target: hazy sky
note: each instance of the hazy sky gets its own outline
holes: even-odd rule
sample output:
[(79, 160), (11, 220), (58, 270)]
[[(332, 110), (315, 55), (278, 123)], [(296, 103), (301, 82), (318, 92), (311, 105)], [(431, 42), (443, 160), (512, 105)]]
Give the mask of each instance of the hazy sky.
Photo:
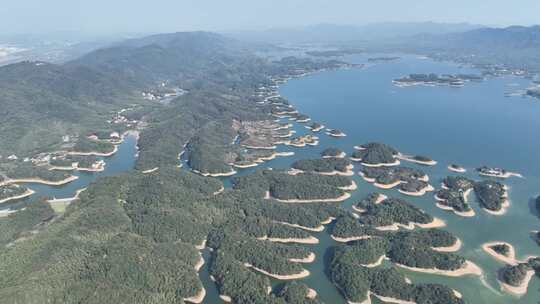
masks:
[(13, 33), (64, 31), (69, 30), (104, 33), (109, 32), (164, 32), (188, 30), (215, 30), (219, 31), (258, 28), (283, 27), (324, 23), (349, 24), (362, 24), (389, 21), (420, 21), (465, 22), (492, 25), (529, 24), (540, 23), (540, 0), (453, 0), (447, 1), (431, 0), (229, 0), (2, 0), (0, 6), (0, 26), (2, 34)]

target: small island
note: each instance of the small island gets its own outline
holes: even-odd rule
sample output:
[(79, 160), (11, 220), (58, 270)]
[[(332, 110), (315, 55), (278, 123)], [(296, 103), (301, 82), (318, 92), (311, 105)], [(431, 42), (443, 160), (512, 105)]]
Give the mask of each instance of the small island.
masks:
[(325, 126), (319, 123), (315, 122), (305, 127), (307, 128), (314, 132), (319, 132), (325, 128)]
[(508, 264), (503, 268), (499, 272), (499, 280), (503, 290), (514, 295), (521, 296), (527, 293), (528, 288), (530, 281), (534, 276), (536, 274), (540, 273), (540, 257), (534, 257), (527, 260), (527, 261), (516, 264)]
[(340, 130), (336, 129), (327, 129), (327, 130), (326, 134), (332, 137), (341, 138), (339, 137), (344, 137), (347, 135)]
[(482, 245), (482, 249), (491, 256), (496, 259), (506, 264), (515, 265), (519, 263), (516, 259), (514, 247), (510, 244), (505, 242), (490, 242)]
[(350, 176), (354, 175), (353, 166), (349, 160), (342, 158), (323, 158), (321, 159), (310, 159), (300, 160), (295, 162), (291, 165), (292, 171), (290, 171), (290, 174), (295, 174), (307, 172), (308, 173), (314, 173), (326, 175), (339, 175)]
[(345, 158), (346, 154), (345, 152), (340, 149), (336, 148), (326, 148), (321, 154), (322, 157), (325, 158)]
[(442, 183), (442, 188), (436, 192), (435, 197), (439, 208), (451, 211), (460, 216), (471, 217), (475, 215), (468, 202), (468, 198), (471, 192), (474, 191), (482, 209), (491, 214), (496, 215), (504, 215), (510, 204), (508, 197), (507, 187), (499, 182), (491, 180), (479, 181), (474, 181), (464, 177), (458, 176), (447, 176)]
[(477, 174), (484, 176), (500, 178), (504, 179), (512, 177), (523, 177), (521, 174), (507, 171), (507, 170), (500, 168), (495, 168), (484, 166), (482, 167), (478, 168), (475, 170), (479, 173)]
[(397, 158), (399, 154), (397, 150), (385, 144), (379, 143), (369, 143), (353, 147), (357, 150), (351, 155), (351, 160), (359, 162), (364, 166), (371, 167), (375, 167), (396, 166), (400, 164), (400, 162)]
[(467, 170), (463, 167), (459, 165), (455, 164), (451, 164), (448, 166), (448, 170), (449, 170), (456, 173), (465, 173)]
[[(369, 224), (363, 223), (351, 216), (344, 216), (337, 219), (332, 231), (332, 238), (344, 243), (333, 248), (330, 272), (332, 280), (350, 303), (368, 303), (370, 295), (394, 303), (464, 303), (460, 294), (449, 288), (442, 285), (430, 284), (428, 290), (407, 280), (395, 267), (383, 266), (383, 261), (388, 260), (398, 266), (412, 271), (425, 272), (448, 276), (479, 275), (483, 272), (474, 264), (460, 256), (449, 251), (459, 250), (460, 241), (453, 235), (445, 231), (435, 229), (407, 231), (379, 231)], [(380, 194), (371, 194), (360, 205), (364, 208), (380, 199)], [(426, 292), (419, 296), (415, 289), (422, 289)], [(385, 203), (380, 202), (376, 205)]]
[(495, 215), (502, 215), (506, 213), (506, 211), (510, 205), (506, 186), (498, 182), (489, 180), (487, 181), (477, 182), (474, 186), (474, 190), (476, 195), (479, 200), (481, 207), (489, 213)]
[(319, 138), (316, 136), (308, 135), (304, 135), (306, 136), (302, 136), (291, 138), (290, 140), (283, 142), (286, 145), (298, 148), (300, 148), (308, 146), (317, 146), (319, 143)]
[(372, 63), (381, 62), (386, 62), (395, 61), (401, 59), (401, 57), (391, 56), (382, 56), (380, 57), (374, 57), (368, 58), (368, 62)]
[(466, 82), (475, 81), (483, 81), (483, 76), (465, 74), (451, 75), (439, 75), (432, 73), (430, 74), (411, 74), (405, 77), (393, 80), (394, 85), (399, 87), (420, 86), (442, 86), (459, 87), (463, 87)]
[(435, 195), (435, 199), (437, 200), (437, 207), (446, 210), (452, 211), (457, 215), (467, 217), (471, 217), (475, 215), (474, 211), (470, 206), (468, 202), (468, 198), (474, 187), (474, 182), (466, 178), (449, 176), (442, 180), (442, 189), (438, 190)]
[(399, 192), (406, 195), (415, 196), (421, 196), (429, 192), (434, 191), (434, 188), (428, 183), (429, 177), (422, 171), (416, 169), (405, 167), (363, 167), (359, 173), (365, 181), (372, 184), (376, 187), (382, 189), (391, 189), (399, 186)]
[(406, 155), (402, 154), (398, 154), (397, 158), (401, 160), (407, 161), (426, 166), (435, 166), (438, 162), (428, 157), (419, 155), (411, 156)]
[(358, 219), (360, 223), (373, 227), (378, 230), (383, 231), (396, 231), (402, 228), (412, 230), (416, 226), (423, 228), (436, 228), (446, 226), (442, 220), (434, 218), (422, 210), (417, 208), (405, 200), (392, 198), (381, 198), (380, 194), (372, 194), (355, 205), (353, 209), (361, 214)]

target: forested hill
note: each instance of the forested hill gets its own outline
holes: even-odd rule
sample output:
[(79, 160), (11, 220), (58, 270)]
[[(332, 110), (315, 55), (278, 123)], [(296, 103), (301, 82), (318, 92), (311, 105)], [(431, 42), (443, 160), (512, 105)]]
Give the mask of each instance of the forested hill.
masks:
[(40, 147), (46, 147), (61, 141), (63, 135), (72, 135), (92, 126), (103, 125), (106, 119), (110, 117), (110, 112), (126, 103), (134, 88), (127, 83), (109, 74), (100, 72), (94, 69), (80, 66), (63, 66), (40, 62), (23, 62), (0, 67), (0, 114), (2, 118), (0, 125), (0, 155), (21, 154), (26, 155), (40, 151)]
[(194, 82), (218, 76), (212, 80), (231, 81), (239, 81), (243, 79), (233, 79), (241, 74), (236, 70), (250, 65), (240, 63), (259, 60), (250, 53), (247, 45), (235, 40), (226, 38), (218, 34), (203, 32), (187, 32), (184, 33), (160, 34), (139, 39), (128, 40), (113, 47), (95, 51), (69, 63), (68, 66), (85, 66), (116, 75), (132, 82), (140, 86), (147, 86), (155, 82), (166, 80), (174, 82), (180, 81), (183, 86), (192, 86)]
[(504, 28), (482, 28), (463, 32), (438, 35), (430, 34), (421, 34), (385, 42), (374, 43), (366, 46), (379, 50), (386, 49), (420, 52), (426, 54), (435, 54), (443, 59), (448, 59), (483, 64), (503, 65), (515, 69), (525, 69), (535, 72), (540, 71), (540, 26), (525, 27), (521, 26), (512, 26)]
[(63, 65), (56, 65), (43, 62), (23, 62), (0, 67), (0, 113), (4, 119), (0, 123), (0, 153), (4, 158), (9, 155), (28, 156), (41, 152), (43, 147), (54, 147), (61, 143), (64, 135), (74, 136), (97, 130), (118, 128), (107, 123), (116, 112), (123, 108), (137, 104), (147, 104), (140, 95), (142, 91), (151, 91), (166, 82), (168, 89), (180, 87), (187, 90), (217, 86), (235, 87), (239, 84), (257, 81), (255, 70), (260, 64), (259, 59), (246, 53), (241, 43), (215, 34), (201, 32), (158, 35), (124, 42), (113, 47), (98, 50), (88, 54), (81, 58)]

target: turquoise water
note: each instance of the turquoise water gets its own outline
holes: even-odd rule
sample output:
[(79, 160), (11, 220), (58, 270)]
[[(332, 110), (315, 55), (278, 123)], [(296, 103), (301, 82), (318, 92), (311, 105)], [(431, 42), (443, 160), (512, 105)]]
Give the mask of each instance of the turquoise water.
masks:
[[(540, 280), (535, 277), (531, 281), (528, 294), (520, 298), (501, 292), (496, 279), (496, 271), (504, 265), (495, 260), (482, 251), (481, 244), (491, 241), (505, 241), (514, 245), (518, 258), (540, 254), (540, 248), (534, 241), (530, 232), (540, 228), (540, 220), (532, 213), (531, 200), (540, 192), (540, 163), (537, 159), (540, 149), (536, 130), (540, 130), (540, 103), (534, 99), (518, 97), (505, 97), (505, 93), (526, 88), (530, 81), (515, 77), (492, 78), (480, 83), (469, 83), (463, 88), (437, 87), (417, 87), (399, 88), (392, 85), (392, 79), (413, 73), (481, 73), (476, 70), (444, 62), (438, 62), (407, 56), (398, 61), (378, 64), (359, 69), (324, 72), (292, 81), (281, 87), (280, 92), (302, 113), (309, 115), (314, 121), (344, 131), (348, 137), (336, 139), (320, 133), (320, 146), (301, 149), (280, 146), (279, 151), (296, 151), (296, 156), (277, 159), (267, 163), (263, 167), (287, 168), (294, 160), (319, 157), (321, 151), (328, 147), (338, 147), (351, 154), (354, 145), (375, 141), (390, 144), (404, 153), (426, 155), (440, 162), (437, 166), (428, 168), (408, 163), (404, 165), (420, 168), (428, 173), (434, 186), (438, 187), (442, 178), (451, 174), (446, 168), (449, 163), (457, 163), (468, 169), (467, 177), (479, 179), (473, 169), (483, 165), (502, 167), (523, 174), (525, 179), (513, 178), (504, 181), (510, 188), (511, 206), (505, 216), (492, 216), (481, 210), (476, 202), (470, 202), (477, 215), (473, 218), (463, 218), (437, 208), (432, 194), (417, 198), (405, 197), (393, 189), (382, 193), (403, 198), (448, 223), (446, 229), (462, 239), (463, 246), (459, 253), (480, 266), (485, 272), (481, 278), (473, 276), (454, 278), (403, 271), (414, 282), (433, 282), (445, 284), (461, 292), (468, 303), (536, 303), (540, 297)], [(316, 262), (305, 267), (313, 274), (303, 281), (316, 290), (325, 303), (346, 303), (326, 275), (328, 249), (337, 243), (330, 238), (328, 229), (315, 235), (322, 242), (309, 248), (318, 255)], [(342, 207), (350, 209), (352, 204), (371, 192), (380, 190), (356, 177), (359, 188)], [(367, 63), (367, 57), (353, 55), (347, 59), (356, 63)], [(298, 135), (311, 133), (302, 124), (294, 124)], [(212, 289), (205, 303), (216, 303)], [(259, 168), (243, 169), (239, 174), (248, 174)], [(227, 185), (230, 179), (223, 179)]]
[[(451, 64), (407, 56), (398, 61), (371, 65), (366, 68), (327, 72), (291, 81), (281, 88), (282, 95), (288, 98), (300, 111), (331, 128), (337, 128), (349, 135), (339, 140), (321, 134), (321, 145), (295, 156), (295, 158), (316, 157), (320, 151), (329, 146), (339, 147), (350, 154), (354, 145), (376, 140), (392, 145), (404, 153), (428, 155), (440, 163), (432, 168), (420, 167), (430, 175), (433, 184), (438, 186), (439, 180), (448, 175), (447, 164), (458, 163), (469, 170), (466, 176), (479, 179), (472, 170), (482, 165), (501, 167), (524, 174), (524, 179), (514, 178), (504, 181), (510, 188), (511, 207), (503, 217), (489, 215), (472, 202), (477, 215), (473, 218), (463, 218), (437, 208), (431, 195), (418, 198), (405, 197), (392, 190), (385, 193), (406, 199), (435, 216), (444, 219), (448, 225), (446, 229), (459, 237), (465, 244), (459, 253), (481, 266), (485, 274), (481, 280), (475, 277), (449, 278), (403, 271), (415, 282), (436, 282), (445, 284), (461, 292), (469, 303), (536, 303), (540, 297), (540, 280), (536, 277), (530, 282), (528, 295), (519, 298), (501, 293), (496, 278), (496, 270), (503, 266), (482, 251), (481, 244), (496, 240), (507, 241), (515, 246), (518, 258), (530, 255), (540, 255), (540, 248), (531, 237), (530, 231), (540, 229), (540, 220), (531, 211), (531, 201), (540, 191), (540, 163), (537, 159), (540, 149), (537, 133), (540, 128), (540, 103), (534, 99), (504, 96), (505, 92), (527, 87), (529, 81), (515, 77), (492, 78), (480, 83), (468, 83), (464, 88), (436, 87), (417, 87), (399, 88), (392, 85), (392, 79), (413, 73), (479, 73), (480, 71)], [(315, 288), (326, 303), (344, 303), (327, 280), (319, 265), (308, 267), (313, 275), (305, 281)], [(342, 206), (349, 209), (351, 204), (371, 191), (381, 191), (355, 176), (360, 189)], [(328, 247), (335, 243), (325, 235), (314, 249), (320, 258)], [(349, 60), (356, 63), (365, 63), (367, 58), (353, 55)], [(270, 162), (269, 166), (280, 166), (286, 160), (280, 160), (278, 165)]]
[(27, 187), (37, 192), (27, 199), (9, 204), (0, 205), (0, 209), (5, 209), (9, 208), (14, 209), (20, 208), (30, 200), (36, 198), (69, 198), (75, 195), (77, 190), (87, 187), (92, 182), (100, 177), (109, 176), (113, 176), (133, 169), (136, 161), (136, 148), (137, 140), (134, 136), (130, 135), (125, 137), (124, 142), (118, 147), (118, 151), (112, 157), (102, 158), (106, 163), (104, 172), (85, 172), (73, 171), (72, 174), (80, 177), (71, 183), (61, 186), (52, 186), (37, 184), (23, 184)]

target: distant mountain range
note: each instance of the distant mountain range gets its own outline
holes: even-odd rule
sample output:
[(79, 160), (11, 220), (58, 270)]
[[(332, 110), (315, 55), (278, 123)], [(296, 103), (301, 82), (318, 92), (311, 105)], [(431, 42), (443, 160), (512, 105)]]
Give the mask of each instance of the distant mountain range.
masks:
[[(433, 55), (439, 58), (478, 64), (500, 65), (516, 69), (524, 69), (534, 73), (540, 72), (540, 26), (512, 26), (504, 28), (483, 28), (462, 32), (437, 35), (431, 34), (422, 34), (385, 41), (370, 42), (362, 44), (362, 47), (376, 51), (403, 51)], [(354, 45), (359, 48), (359, 43)]]
[(440, 23), (430, 22), (408, 23), (390, 22), (388, 23), (377, 23), (359, 26), (351, 25), (343, 25), (323, 24), (303, 27), (301, 28), (277, 28), (260, 31), (242, 31), (226, 33), (231, 36), (243, 40), (282, 44), (285, 43), (330, 43), (367, 40), (377, 40), (422, 34), (443, 34), (468, 31), (481, 28), (484, 26), (465, 23)]

